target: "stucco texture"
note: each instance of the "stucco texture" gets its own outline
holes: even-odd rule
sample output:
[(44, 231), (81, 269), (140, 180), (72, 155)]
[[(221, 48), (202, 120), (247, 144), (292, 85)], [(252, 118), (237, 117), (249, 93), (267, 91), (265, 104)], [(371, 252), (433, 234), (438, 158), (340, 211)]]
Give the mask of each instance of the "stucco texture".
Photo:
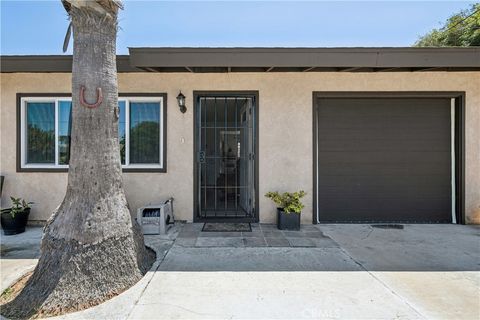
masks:
[[(322, 73), (212, 73), (206, 74), (178, 73), (129, 73), (119, 74), (119, 91), (123, 93), (168, 93), (167, 115), (167, 173), (124, 173), (124, 183), (128, 201), (134, 214), (139, 206), (171, 197), (175, 197), (174, 208), (177, 219), (193, 221), (193, 91), (245, 91), (259, 91), (259, 206), (260, 222), (275, 222), (275, 206), (262, 195), (271, 190), (286, 191), (302, 189), (307, 192), (302, 219), (303, 223), (312, 223), (313, 164), (312, 149), (312, 92), (317, 91), (466, 91), (466, 166), (465, 175), (466, 223), (480, 223), (480, 72), (438, 72)], [(16, 93), (70, 93), (71, 74), (58, 73), (40, 74), (1, 74), (1, 174), (6, 176), (2, 199), (2, 208), (9, 205), (8, 196), (22, 197), (35, 202), (31, 215), (31, 220), (46, 220), (63, 199), (67, 181), (67, 173), (40, 173), (16, 172)], [(187, 98), (187, 112), (183, 114), (179, 112), (175, 97), (180, 89)]]

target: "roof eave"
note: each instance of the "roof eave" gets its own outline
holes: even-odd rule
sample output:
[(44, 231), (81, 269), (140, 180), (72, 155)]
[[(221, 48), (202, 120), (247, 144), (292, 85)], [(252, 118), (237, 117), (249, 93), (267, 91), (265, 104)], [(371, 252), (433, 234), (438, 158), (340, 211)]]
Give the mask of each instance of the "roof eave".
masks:
[[(290, 71), (299, 72), (331, 71), (352, 72), (385, 71), (480, 71), (480, 47), (458, 48), (307, 48), (163, 48), (129, 48), (130, 55), (117, 55), (117, 72), (255, 72), (286, 72)], [(59, 55), (35, 56), (1, 56), (1, 72), (71, 72), (72, 56)]]

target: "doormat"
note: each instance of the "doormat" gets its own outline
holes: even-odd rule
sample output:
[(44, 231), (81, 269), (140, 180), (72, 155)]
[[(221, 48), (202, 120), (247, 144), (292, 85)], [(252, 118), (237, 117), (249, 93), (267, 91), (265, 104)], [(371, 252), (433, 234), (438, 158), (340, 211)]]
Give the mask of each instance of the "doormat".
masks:
[(389, 229), (404, 229), (404, 226), (400, 224), (375, 224), (370, 226), (374, 227), (372, 228)]
[(251, 232), (251, 228), (250, 223), (205, 223), (202, 229), (202, 231), (213, 232)]

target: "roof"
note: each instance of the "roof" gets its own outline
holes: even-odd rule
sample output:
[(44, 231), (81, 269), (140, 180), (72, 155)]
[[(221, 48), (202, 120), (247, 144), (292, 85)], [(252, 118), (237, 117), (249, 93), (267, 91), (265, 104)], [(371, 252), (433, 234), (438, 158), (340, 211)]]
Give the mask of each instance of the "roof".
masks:
[[(72, 55), (26, 55), (10, 56), (2, 55), (0, 58), (0, 69), (2, 73), (27, 72), (37, 72), (41, 73), (46, 72), (53, 72), (70, 73), (72, 69)], [(119, 72), (136, 72), (143, 71), (130, 66), (129, 55), (117, 55), (117, 68)]]
[[(480, 47), (426, 48), (409, 47), (405, 48), (182, 48), (161, 47), (157, 48), (129, 48), (129, 55), (117, 55), (117, 66), (118, 72), (272, 72), (311, 72), (332, 71), (337, 72), (415, 71), (480, 71)], [(71, 72), (72, 56), (65, 55), (57, 56), (32, 55), (34, 56), (1, 56), (1, 72)]]

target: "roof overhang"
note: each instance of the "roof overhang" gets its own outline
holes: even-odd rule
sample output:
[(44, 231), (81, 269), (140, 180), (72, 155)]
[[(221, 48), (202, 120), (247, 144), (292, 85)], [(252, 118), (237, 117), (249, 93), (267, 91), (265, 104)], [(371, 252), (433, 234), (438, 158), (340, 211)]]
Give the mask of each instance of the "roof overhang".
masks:
[[(23, 55), (21, 56), (0, 56), (0, 69), (2, 73), (50, 73), (54, 72), (65, 73), (70, 73), (72, 70), (72, 55)], [(118, 72), (142, 72), (142, 70), (134, 68), (130, 64), (130, 60), (128, 55), (117, 55), (117, 68)]]
[(149, 71), (153, 71), (226, 72), (256, 71), (258, 72), (313, 71), (395, 71), (448, 70), (480, 70), (480, 48), (129, 48), (131, 65)]
[[(161, 48), (129, 48), (129, 55), (117, 56), (117, 67), (119, 72), (271, 72), (319, 72), (323, 71), (354, 72), (399, 71), (480, 71), (480, 47), (458, 48), (339, 48), (171, 48), (163, 47)], [(1, 72), (71, 72), (72, 56), (1, 56)]]

